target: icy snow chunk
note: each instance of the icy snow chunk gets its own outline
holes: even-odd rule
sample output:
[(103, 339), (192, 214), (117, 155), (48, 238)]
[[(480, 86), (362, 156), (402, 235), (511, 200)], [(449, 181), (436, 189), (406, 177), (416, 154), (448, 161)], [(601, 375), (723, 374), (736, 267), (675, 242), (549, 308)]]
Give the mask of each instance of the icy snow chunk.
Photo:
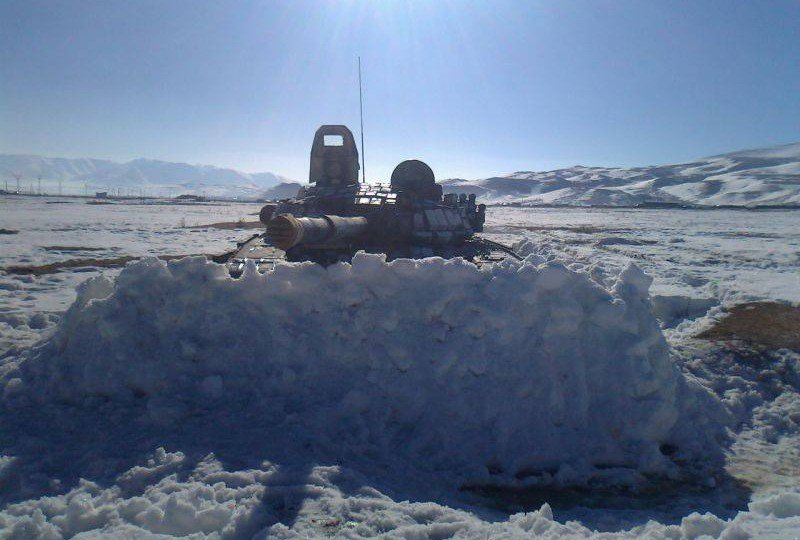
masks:
[(786, 518), (800, 516), (800, 493), (796, 492), (783, 492), (776, 495), (770, 496), (760, 500), (755, 501), (749, 504), (750, 511), (765, 515), (772, 515), (778, 518)]
[(92, 300), (104, 298), (111, 294), (113, 287), (113, 282), (107, 277), (101, 275), (90, 278), (79, 285), (76, 290), (77, 294), (77, 298), (74, 304), (75, 306), (82, 307)]
[(717, 298), (696, 298), (680, 295), (657, 295), (652, 298), (653, 304), (653, 311), (655, 315), (661, 322), (663, 327), (670, 328), (675, 326), (682, 321), (688, 319), (694, 319), (705, 315), (710, 309), (718, 304)]
[(681, 524), (685, 538), (689, 540), (694, 540), (703, 537), (718, 538), (725, 528), (726, 523), (715, 515), (708, 513), (702, 515), (695, 512), (683, 518)]
[(148, 483), (152, 483), (153, 479), (161, 477), (178, 470), (185, 463), (185, 455), (181, 452), (169, 453), (163, 447), (159, 447), (144, 466), (135, 466), (124, 473), (117, 479), (117, 483), (121, 486), (128, 492), (142, 492)]
[[(31, 403), (63, 401), (80, 405), (97, 398), (120, 410), (141, 411), (141, 421), (165, 430), (213, 409), (231, 434), (252, 429), (247, 418), (258, 418), (268, 432), (252, 450), (255, 458), (275, 448), (293, 448), (296, 455), (347, 462), (403, 463), (462, 481), (513, 481), (515, 475), (551, 477), (543, 471), (561, 470), (560, 483), (582, 483), (598, 470), (625, 469), (674, 477), (676, 465), (659, 450), (665, 443), (675, 447), (681, 460), (715, 463), (725, 420), (721, 403), (700, 385), (687, 381), (672, 362), (647, 294), (651, 279), (633, 264), (624, 270), (613, 287), (607, 288), (587, 274), (558, 263), (511, 262), (478, 268), (461, 260), (425, 259), (386, 262), (384, 257), (361, 253), (349, 264), (342, 263), (323, 268), (314, 264), (278, 265), (274, 271), (231, 280), (222, 266), (196, 258), (167, 263), (151, 259), (128, 265), (114, 283), (99, 279), (88, 281), (48, 342), (28, 353), (18, 366), (14, 393), (24, 392)], [(170, 511), (180, 515), (182, 506), (171, 504)]]

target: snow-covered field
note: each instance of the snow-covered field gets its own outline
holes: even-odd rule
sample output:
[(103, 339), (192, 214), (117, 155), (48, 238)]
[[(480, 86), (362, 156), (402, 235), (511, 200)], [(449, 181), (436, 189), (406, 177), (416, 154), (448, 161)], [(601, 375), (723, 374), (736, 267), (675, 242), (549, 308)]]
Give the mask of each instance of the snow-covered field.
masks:
[(728, 304), (760, 299), (800, 302), (800, 211), (782, 210), (743, 211), (739, 210), (654, 210), (623, 208), (490, 208), (487, 212), (487, 236), (509, 243), (525, 238), (532, 241), (535, 250), (556, 254), (561, 258), (620, 268), (632, 260), (654, 278), (653, 294), (659, 296), (683, 295)]
[[(41, 265), (73, 259), (111, 259), (127, 255), (134, 256), (220, 254), (232, 248), (237, 240), (247, 237), (250, 231), (222, 230), (211, 227), (195, 228), (199, 225), (246, 220), (257, 220), (258, 204), (220, 204), (214, 203), (181, 205), (127, 204), (86, 204), (87, 199), (57, 198), (0, 197), (0, 228), (19, 232), (0, 235), (0, 267), (5, 268), (11, 265)], [(43, 329), (50, 326), (75, 298), (75, 285), (98, 273), (96, 267), (88, 266), (75, 271), (46, 274), (39, 277), (27, 275), (0, 276), (0, 324), (4, 328), (0, 337), (0, 348), (5, 349), (19, 340), (29, 343)], [(105, 270), (106, 275), (115, 275), (119, 270)]]
[(724, 308), (754, 300), (800, 303), (800, 211), (720, 211), (489, 208), (486, 235), (518, 246), (527, 261), (477, 269), (470, 264), (437, 260), (384, 262), (379, 256), (359, 256), (352, 266), (285, 265), (268, 274), (229, 279), (220, 266), (195, 258), (164, 263), (150, 258), (121, 269), (99, 268), (104, 260), (127, 256), (220, 254), (254, 231), (193, 226), (256, 219), (257, 205), (90, 205), (79, 199), (0, 198), (0, 229), (19, 232), (0, 235), (0, 267), (44, 265), (84, 258), (86, 266), (39, 275), (0, 274), (0, 538), (125, 537), (265, 538), (328, 537), (472, 538), (509, 537), (797, 538), (800, 534), (800, 353), (693, 337), (724, 315)]

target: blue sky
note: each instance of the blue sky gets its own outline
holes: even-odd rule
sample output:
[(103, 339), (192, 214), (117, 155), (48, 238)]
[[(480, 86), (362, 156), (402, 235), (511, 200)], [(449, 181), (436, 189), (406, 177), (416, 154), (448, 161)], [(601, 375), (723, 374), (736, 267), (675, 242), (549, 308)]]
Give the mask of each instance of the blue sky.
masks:
[(361, 55), (364, 69), (367, 179), (385, 180), (399, 160), (414, 157), (428, 161), (438, 176), (474, 178), (522, 170), (541, 170), (577, 164), (626, 166), (678, 162), (716, 153), (800, 141), (800, 0), (772, 1), (486, 1), (232, 1), (0, 0), (0, 152), (122, 159), (142, 157), (226, 166), (251, 172), (270, 171), (305, 180), (313, 131), (323, 123), (346, 123), (358, 135), (357, 55)]

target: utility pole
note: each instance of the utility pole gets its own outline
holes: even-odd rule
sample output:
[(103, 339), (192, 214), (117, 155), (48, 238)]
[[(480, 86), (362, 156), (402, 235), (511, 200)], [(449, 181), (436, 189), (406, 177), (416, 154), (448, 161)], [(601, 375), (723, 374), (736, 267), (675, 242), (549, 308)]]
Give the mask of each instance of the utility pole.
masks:
[(38, 193), (41, 197), (42, 193), (41, 176), (38, 176)]
[(20, 195), (20, 180), (23, 176), (19, 173), (12, 173), (16, 180), (16, 193)]
[(59, 179), (59, 196), (63, 195), (62, 194), (62, 181), (63, 180)]

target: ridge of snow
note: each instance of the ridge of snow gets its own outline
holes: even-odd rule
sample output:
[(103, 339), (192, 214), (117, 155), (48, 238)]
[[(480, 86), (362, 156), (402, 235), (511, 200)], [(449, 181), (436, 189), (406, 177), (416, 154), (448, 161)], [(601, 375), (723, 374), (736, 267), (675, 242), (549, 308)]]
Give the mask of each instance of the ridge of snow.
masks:
[[(651, 279), (630, 265), (609, 290), (590, 276), (532, 254), (525, 262), (500, 264), (481, 269), (459, 259), (394, 260), (361, 252), (349, 263), (324, 268), (313, 264), (280, 265), (265, 275), (250, 268), (240, 280), (230, 279), (224, 267), (196, 257), (167, 264), (152, 258), (127, 266), (114, 282), (100, 276), (86, 281), (52, 337), (3, 371), (4, 418), (26, 416), (25, 411), (50, 410), (57, 404), (68, 404), (69, 414), (56, 420), (59, 426), (97, 424), (96, 414), (116, 419), (114, 440), (130, 438), (128, 423), (163, 434), (179, 428), (193, 431), (187, 446), (204, 439), (203, 433), (223, 429), (231, 443), (247, 449), (247, 454), (343, 463), (365, 469), (423, 472), (451, 483), (486, 482), (581, 484), (589, 481), (637, 483), (646, 475), (674, 477), (684, 472), (661, 451), (664, 444), (674, 447), (679, 460), (711, 469), (719, 463), (727, 418), (719, 401), (700, 385), (684, 377), (673, 362), (647, 296)], [(238, 434), (255, 432), (258, 439), (236, 442)], [(102, 449), (82, 450), (83, 461)], [(122, 422), (118, 415), (130, 413), (137, 418)], [(186, 427), (201, 418), (202, 428)]]

